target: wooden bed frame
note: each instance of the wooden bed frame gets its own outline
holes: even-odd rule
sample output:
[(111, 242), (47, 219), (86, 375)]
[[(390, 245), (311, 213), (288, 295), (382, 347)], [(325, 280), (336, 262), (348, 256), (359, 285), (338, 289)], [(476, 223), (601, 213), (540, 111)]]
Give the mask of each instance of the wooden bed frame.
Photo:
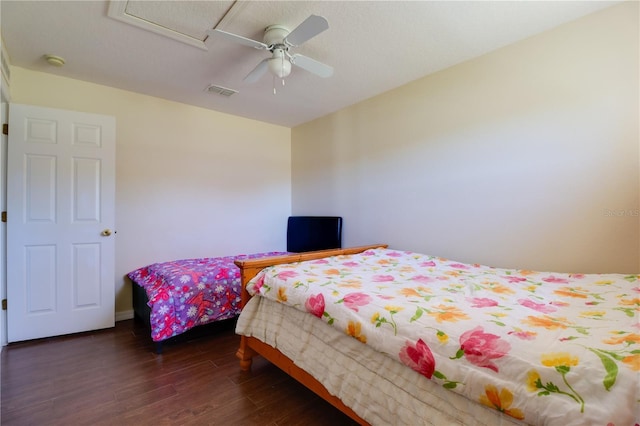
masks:
[[(253, 337), (241, 336), (240, 346), (236, 354), (240, 361), (240, 366), (243, 371), (251, 370), (253, 356), (260, 355), (281, 369), (338, 409), (363, 426), (369, 424), (360, 417), (337, 397), (331, 394), (323, 385), (307, 372), (293, 363), (293, 361), (276, 349)], [(342, 249), (334, 249), (310, 252), (277, 257), (235, 261), (241, 272), (242, 291), (241, 296), (241, 305), (243, 308), (252, 296), (246, 291), (246, 284), (259, 273), (265, 267), (274, 265), (312, 260), (332, 256), (354, 254), (375, 248), (386, 248), (388, 245), (379, 244)]]

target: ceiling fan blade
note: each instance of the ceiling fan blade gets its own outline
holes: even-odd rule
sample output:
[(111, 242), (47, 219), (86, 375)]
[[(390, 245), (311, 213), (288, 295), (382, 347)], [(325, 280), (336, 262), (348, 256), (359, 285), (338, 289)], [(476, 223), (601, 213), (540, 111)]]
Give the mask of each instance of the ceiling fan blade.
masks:
[(266, 58), (259, 63), (242, 81), (249, 83), (253, 83), (259, 80), (266, 72), (268, 68), (268, 62), (270, 58)]
[(214, 29), (207, 31), (207, 35), (218, 36), (228, 39), (233, 42), (258, 49), (268, 49), (267, 45), (261, 42), (254, 40), (238, 35), (221, 30)]
[(297, 66), (306, 70), (321, 77), (325, 78), (329, 77), (333, 75), (333, 68), (330, 66), (300, 54), (292, 55), (292, 63)]
[(316, 15), (311, 15), (290, 33), (285, 39), (287, 43), (294, 46), (298, 46), (329, 28), (327, 20), (323, 17)]

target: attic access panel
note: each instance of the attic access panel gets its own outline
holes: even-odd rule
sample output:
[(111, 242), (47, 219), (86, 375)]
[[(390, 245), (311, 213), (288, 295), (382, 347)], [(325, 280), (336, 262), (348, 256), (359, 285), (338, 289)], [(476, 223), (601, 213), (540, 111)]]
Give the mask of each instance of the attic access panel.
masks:
[(162, 1), (132, 0), (118, 1), (112, 0), (109, 5), (108, 16), (117, 20), (170, 38), (204, 50), (208, 50), (204, 42), (207, 37), (207, 31), (230, 19), (242, 9), (246, 3), (237, 1)]

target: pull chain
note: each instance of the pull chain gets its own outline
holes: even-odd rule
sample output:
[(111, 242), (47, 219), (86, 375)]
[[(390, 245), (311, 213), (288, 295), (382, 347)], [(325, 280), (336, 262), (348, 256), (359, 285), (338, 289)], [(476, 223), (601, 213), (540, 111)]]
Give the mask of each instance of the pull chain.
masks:
[[(276, 85), (275, 80), (276, 82), (276, 77), (274, 74), (273, 79), (273, 94), (276, 95)], [(285, 80), (283, 77), (282, 82), (282, 86), (285, 86)]]
[[(281, 56), (281, 72), (283, 75), (281, 78), (282, 78), (282, 86), (285, 86), (285, 80), (284, 75), (286, 75), (288, 75), (288, 73), (285, 74), (284, 69), (284, 56)], [(275, 75), (274, 73), (272, 82), (273, 90), (273, 94), (276, 95), (276, 82), (275, 84), (276, 78), (276, 73)]]
[(283, 71), (282, 82), (282, 86), (286, 85), (285, 84), (284, 75), (284, 64), (285, 58), (283, 54), (281, 57), (281, 68)]

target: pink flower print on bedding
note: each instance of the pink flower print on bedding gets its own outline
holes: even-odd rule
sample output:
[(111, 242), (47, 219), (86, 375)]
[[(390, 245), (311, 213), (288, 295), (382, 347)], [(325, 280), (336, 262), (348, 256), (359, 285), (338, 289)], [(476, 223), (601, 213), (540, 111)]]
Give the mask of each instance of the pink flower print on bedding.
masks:
[(469, 362), (480, 367), (488, 368), (496, 372), (499, 371), (498, 367), (492, 360), (501, 358), (509, 352), (511, 348), (510, 344), (504, 340), (500, 340), (500, 336), (484, 332), (483, 327), (479, 326), (471, 330), (467, 331), (460, 336), (460, 342), (461, 346), (453, 359), (458, 359), (464, 356)]

